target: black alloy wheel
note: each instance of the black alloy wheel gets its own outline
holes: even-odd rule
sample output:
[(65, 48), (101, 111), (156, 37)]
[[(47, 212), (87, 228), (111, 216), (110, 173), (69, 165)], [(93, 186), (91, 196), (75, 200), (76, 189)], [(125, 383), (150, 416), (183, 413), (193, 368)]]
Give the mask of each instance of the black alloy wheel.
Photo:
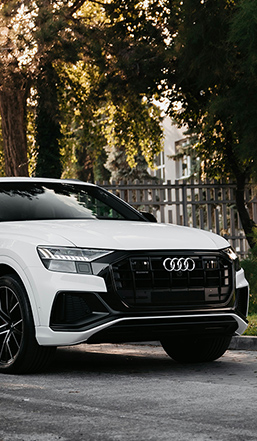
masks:
[(21, 346), (22, 342), (23, 330), (23, 317), (22, 312), (19, 301), (14, 291), (10, 288), (6, 286), (2, 286), (0, 289), (0, 365), (4, 365), (6, 366), (12, 364), (19, 353)]
[(56, 349), (55, 347), (49, 347), (39, 346), (35, 338), (35, 330), (33, 318), (27, 294), (22, 284), (17, 276), (12, 274), (0, 278), (0, 373), (17, 374), (34, 372), (45, 367), (49, 362)]

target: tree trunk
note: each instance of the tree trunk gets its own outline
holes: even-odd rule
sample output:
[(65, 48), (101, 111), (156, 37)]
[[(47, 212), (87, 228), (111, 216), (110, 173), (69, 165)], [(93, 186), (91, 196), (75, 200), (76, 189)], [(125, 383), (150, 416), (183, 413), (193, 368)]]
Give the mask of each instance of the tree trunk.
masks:
[(255, 244), (253, 230), (256, 226), (254, 222), (250, 217), (249, 213), (246, 207), (245, 194), (246, 181), (249, 180), (251, 175), (249, 169), (238, 160), (233, 147), (233, 137), (229, 130), (226, 134), (227, 143), (225, 147), (225, 151), (227, 158), (228, 164), (230, 165), (231, 169), (236, 181), (236, 205), (244, 232), (250, 248), (253, 248)]
[(41, 177), (45, 177), (60, 178), (62, 173), (62, 168), (60, 148), (59, 142), (61, 138), (61, 132), (59, 112), (59, 106), (57, 92), (57, 85), (59, 80), (58, 76), (50, 62), (47, 61), (41, 64), (39, 71), (40, 73), (37, 80), (37, 104), (36, 131), (36, 140), (38, 147), (38, 152), (36, 170), (36, 176)]
[(94, 183), (94, 172), (93, 161), (88, 152), (86, 146), (85, 148), (85, 145), (83, 149), (77, 149), (76, 151), (76, 155), (79, 167), (77, 173), (77, 177), (78, 179), (86, 182), (90, 182)]
[(253, 228), (256, 226), (253, 220), (250, 218), (249, 213), (246, 207), (245, 202), (245, 184), (246, 186), (245, 178), (241, 173), (239, 176), (238, 174), (236, 181), (237, 181), (236, 194), (236, 204), (237, 208), (244, 231), (250, 248), (252, 248), (255, 244), (253, 233)]
[(26, 137), (26, 105), (27, 93), (26, 88), (15, 88), (14, 83), (12, 88), (2, 88), (0, 91), (0, 109), (2, 124), (2, 130), (3, 144), (5, 163), (5, 172), (6, 176), (28, 176), (27, 140)]

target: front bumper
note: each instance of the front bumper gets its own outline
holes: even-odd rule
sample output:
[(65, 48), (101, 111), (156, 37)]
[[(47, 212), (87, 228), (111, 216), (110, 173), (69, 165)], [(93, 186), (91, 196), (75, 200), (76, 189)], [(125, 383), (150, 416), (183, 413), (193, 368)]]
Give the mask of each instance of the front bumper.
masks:
[[(214, 274), (214, 281), (225, 280), (226, 298), (221, 290), (216, 288), (212, 298), (209, 287), (202, 289), (196, 303), (193, 298), (196, 292), (195, 281), (191, 278), (186, 281), (187, 285), (182, 288), (179, 284), (183, 277), (175, 279), (175, 289), (170, 291), (164, 286), (160, 292), (160, 275), (163, 279), (163, 275), (157, 266), (152, 279), (137, 264), (134, 272), (123, 278), (122, 292), (118, 291), (121, 278), (117, 279), (117, 268), (106, 263), (100, 265), (100, 271), (96, 270), (94, 275), (52, 273), (42, 268), (33, 274), (35, 282), (34, 294), (39, 288), (37, 295), (37, 300), (39, 320), (35, 322), (36, 338), (40, 345), (58, 346), (78, 344), (83, 342), (92, 343), (103, 343), (107, 342), (116, 343), (132, 341), (156, 341), (168, 336), (189, 335), (241, 335), (247, 327), (246, 317), (248, 308), (249, 288), (243, 270), (237, 271), (230, 270), (218, 271), (210, 265), (208, 260), (210, 278)], [(147, 288), (142, 295), (141, 284), (138, 291), (141, 297), (135, 296), (131, 301), (127, 293), (131, 292), (129, 277), (133, 277), (137, 284), (144, 278), (144, 284)], [(161, 302), (156, 301), (156, 293), (160, 294)], [(231, 283), (227, 285), (227, 277), (231, 278)], [(133, 284), (132, 288), (134, 292), (138, 285)], [(156, 284), (150, 285), (151, 280), (155, 280)], [(152, 303), (149, 294), (153, 292)], [(177, 298), (184, 300), (178, 303)], [(141, 266), (140, 257), (137, 261)], [(120, 274), (123, 268), (119, 267)], [(173, 303), (169, 299), (175, 299)], [(36, 281), (41, 280), (40, 284)]]
[(215, 313), (207, 312), (202, 312), (191, 314), (150, 315), (148, 316), (141, 315), (127, 316), (116, 316), (105, 318), (102, 323), (96, 323), (92, 326), (82, 330), (76, 331), (59, 331), (46, 327), (40, 326), (36, 328), (36, 337), (40, 345), (54, 345), (52, 346), (72, 345), (85, 342), (90, 343), (118, 343), (132, 341), (148, 341), (159, 340), (168, 334), (172, 336), (186, 334), (194, 334), (215, 335), (213, 334), (239, 335), (243, 333), (247, 327), (247, 321), (236, 313), (232, 311), (216, 311)]

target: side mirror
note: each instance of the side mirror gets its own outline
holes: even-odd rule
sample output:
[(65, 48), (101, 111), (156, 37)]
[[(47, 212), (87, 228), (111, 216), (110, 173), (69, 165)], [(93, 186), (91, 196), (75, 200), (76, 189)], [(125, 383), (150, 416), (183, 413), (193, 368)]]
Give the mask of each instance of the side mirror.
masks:
[(140, 212), (144, 217), (146, 219), (151, 222), (153, 222), (157, 223), (157, 220), (153, 214), (148, 212)]

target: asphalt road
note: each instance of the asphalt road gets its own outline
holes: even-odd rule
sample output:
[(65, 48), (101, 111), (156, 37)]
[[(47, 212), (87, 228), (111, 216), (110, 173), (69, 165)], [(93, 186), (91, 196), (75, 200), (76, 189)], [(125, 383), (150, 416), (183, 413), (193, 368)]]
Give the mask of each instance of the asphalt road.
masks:
[(159, 347), (120, 345), (102, 345), (90, 346), (82, 345), (77, 347), (59, 349), (54, 365), (45, 373), (25, 376), (16, 376), (4, 375), (0, 376), (0, 441), (99, 441), (171, 441), (208, 441), (238, 441), (257, 440), (257, 352), (245, 351), (229, 351), (219, 360), (209, 364), (205, 363), (184, 365), (173, 362)]

